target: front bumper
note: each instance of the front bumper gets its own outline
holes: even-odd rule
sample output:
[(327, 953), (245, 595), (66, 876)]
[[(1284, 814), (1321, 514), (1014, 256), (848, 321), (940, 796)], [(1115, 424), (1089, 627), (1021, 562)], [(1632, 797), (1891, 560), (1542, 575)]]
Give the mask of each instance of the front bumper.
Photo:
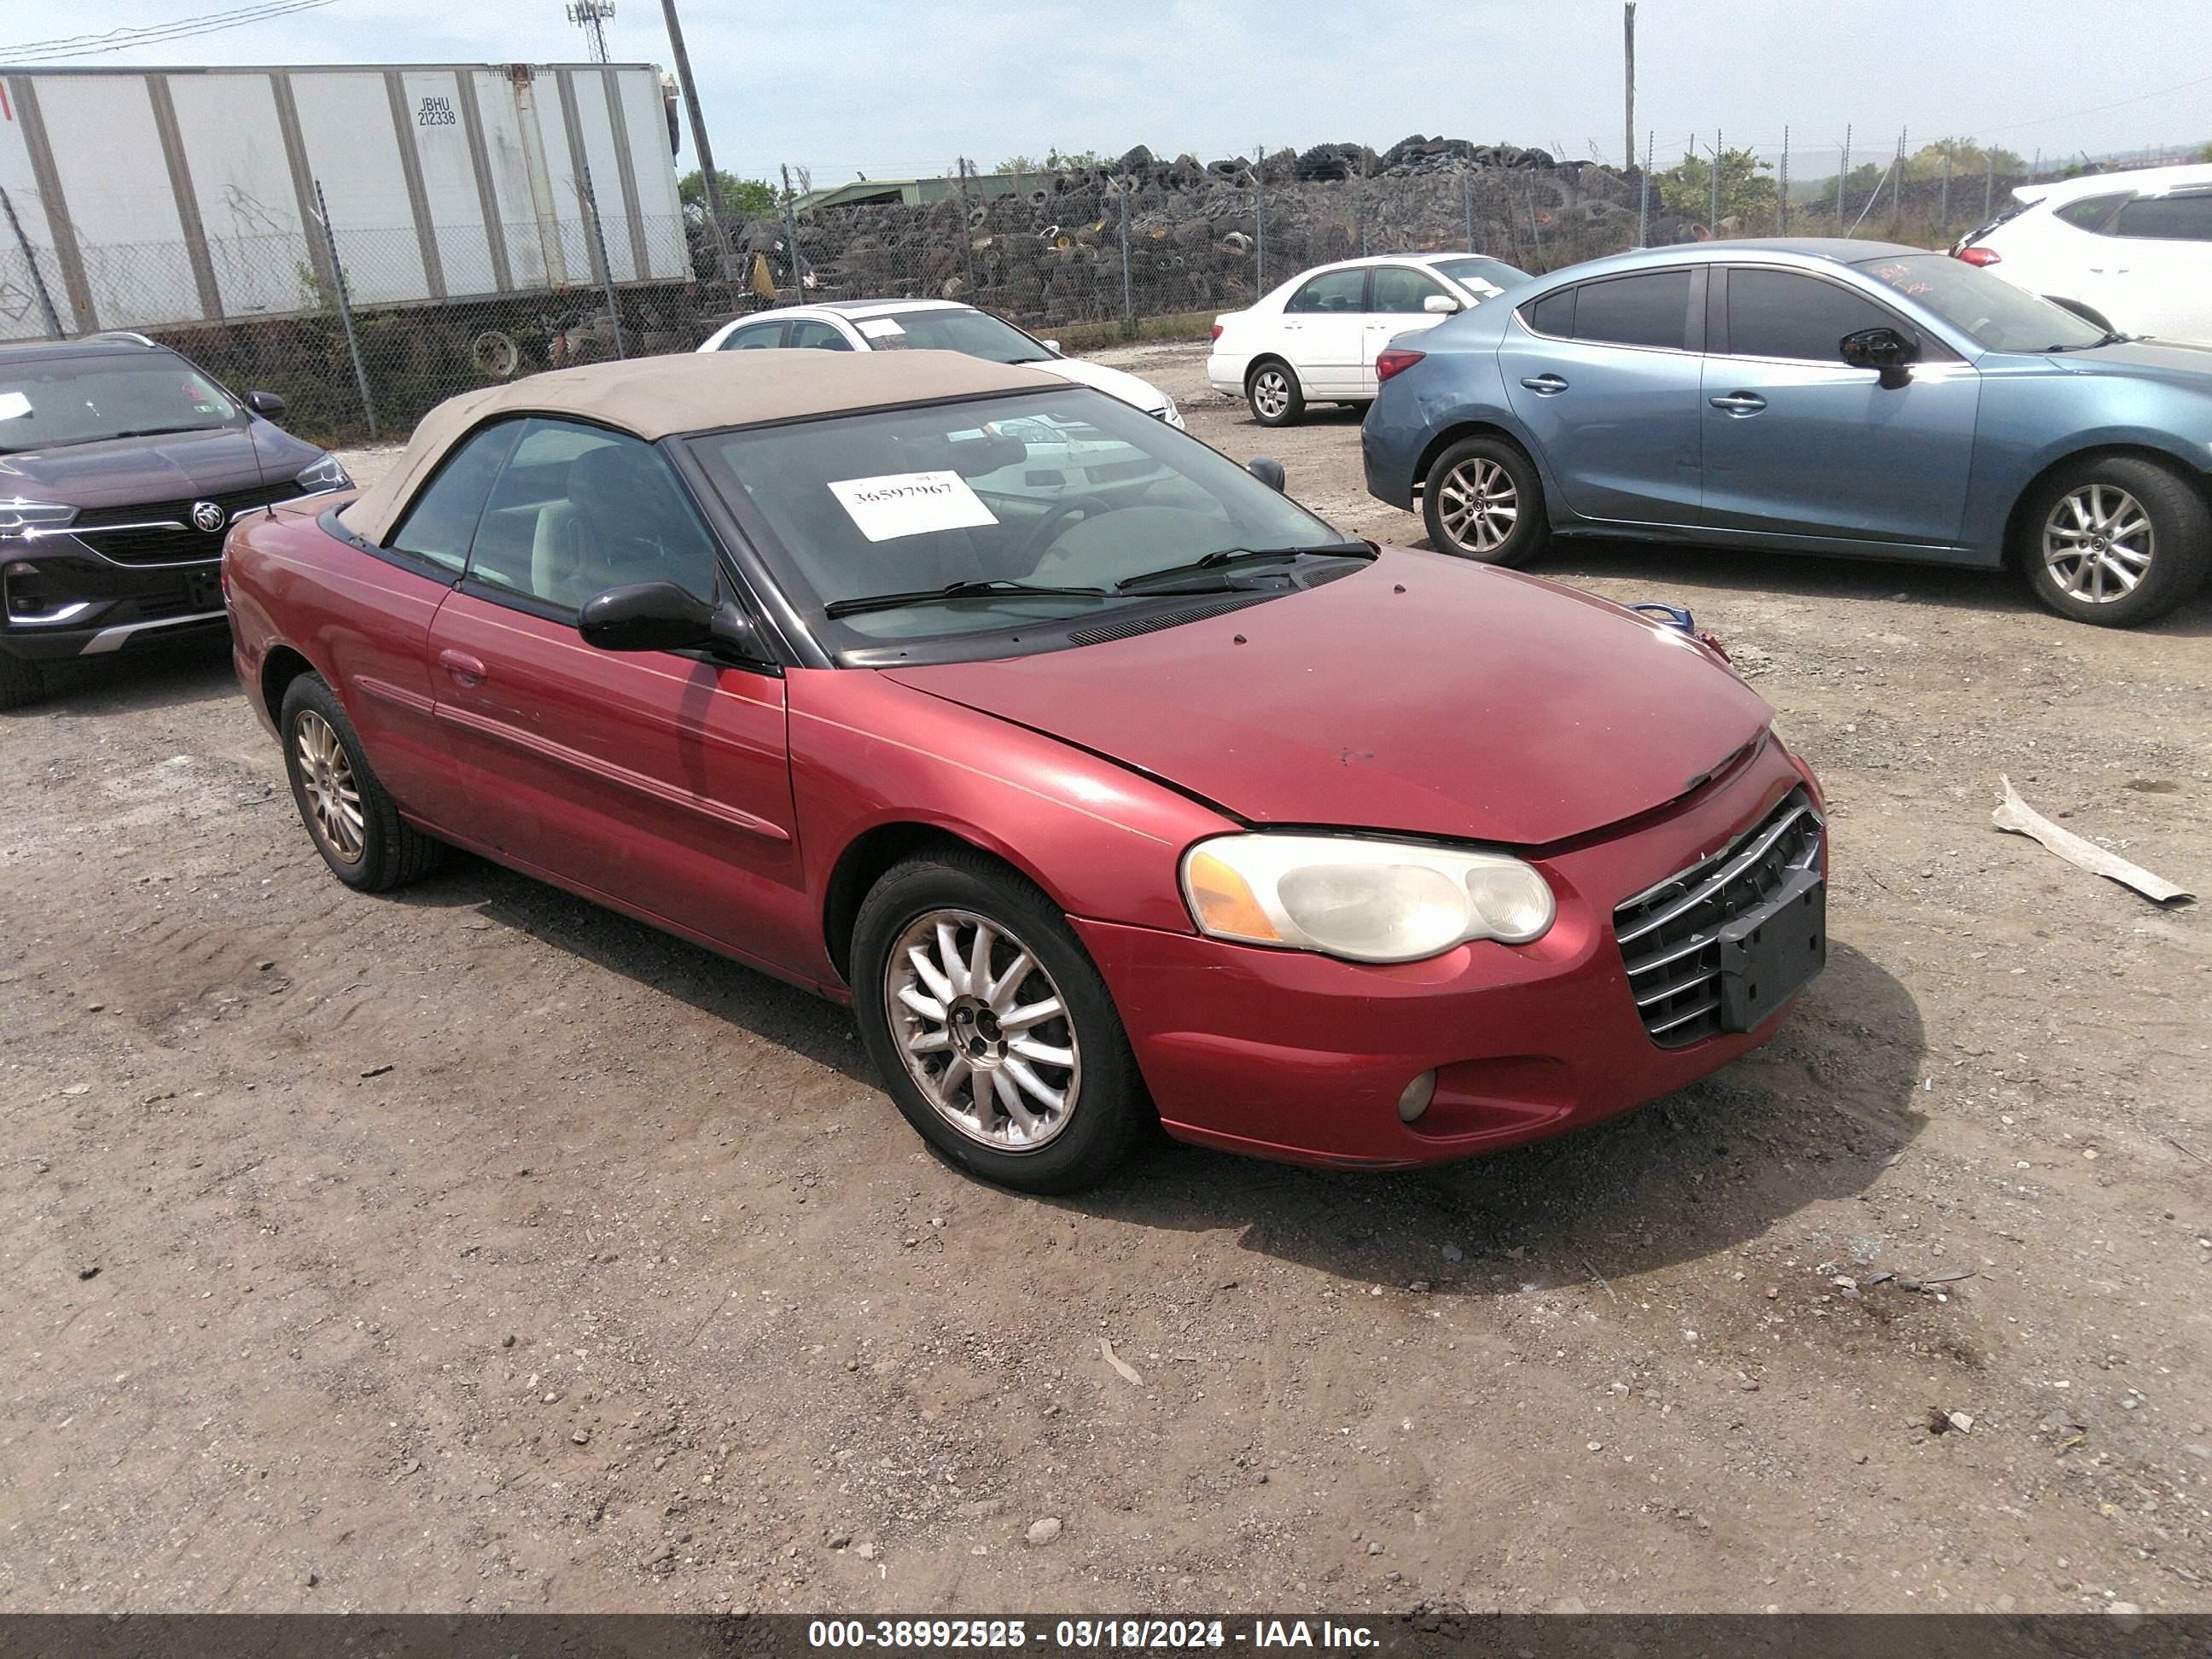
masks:
[[(1165, 1128), (1180, 1139), (1291, 1162), (1382, 1169), (1437, 1164), (1556, 1134), (1613, 1115), (1692, 1083), (1771, 1038), (1784, 1012), (1753, 1030), (1662, 1049), (1639, 1022), (1611, 921), (1613, 906), (1717, 851), (1811, 777), (1771, 742), (1735, 775), (1680, 811), (1536, 859), (1559, 899), (1559, 919), (1545, 938), (1525, 948), (1478, 942), (1418, 963), (1376, 967), (1091, 920), (1075, 924), (1113, 994)], [(1433, 1103), (1413, 1125), (1401, 1121), (1396, 1103), (1408, 1082), (1431, 1067), (1438, 1073)]]
[(216, 634), (227, 627), (218, 558), (142, 568), (120, 565), (88, 553), (73, 553), (49, 539), (33, 549), (0, 548), (0, 650), (25, 659), (46, 660), (109, 654), (186, 637)]

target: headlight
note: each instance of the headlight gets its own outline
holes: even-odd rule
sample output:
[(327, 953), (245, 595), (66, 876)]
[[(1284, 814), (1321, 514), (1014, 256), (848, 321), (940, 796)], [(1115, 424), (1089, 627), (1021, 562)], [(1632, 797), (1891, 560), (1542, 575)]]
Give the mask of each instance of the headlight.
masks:
[(68, 525), (76, 517), (77, 509), (71, 506), (15, 500), (0, 501), (0, 540), (35, 539), (41, 533), (54, 533)]
[(1186, 901), (1199, 930), (1215, 938), (1305, 950), (1360, 962), (1397, 963), (1430, 957), (1463, 942), (1487, 939), (1510, 944), (1530, 943), (1547, 932), (1557, 913), (1553, 895), (1540, 873), (1510, 856), (1392, 841), (1303, 835), (1247, 834), (1222, 836), (1197, 843), (1184, 854), (1181, 874)]
[(353, 482), (342, 465), (334, 455), (326, 455), (296, 475), (295, 482), (309, 492), (320, 492), (352, 488)]

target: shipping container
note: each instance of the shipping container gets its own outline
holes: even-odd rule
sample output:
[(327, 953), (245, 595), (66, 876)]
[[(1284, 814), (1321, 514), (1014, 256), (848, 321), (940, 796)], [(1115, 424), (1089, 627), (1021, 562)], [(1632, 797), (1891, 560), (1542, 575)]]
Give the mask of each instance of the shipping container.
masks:
[(0, 217), (0, 339), (228, 322), (321, 310), (339, 273), (356, 307), (454, 303), (524, 294), (688, 280), (692, 273), (676, 182), (673, 100), (655, 65), (588, 64), (0, 70), (0, 179), (14, 222)]

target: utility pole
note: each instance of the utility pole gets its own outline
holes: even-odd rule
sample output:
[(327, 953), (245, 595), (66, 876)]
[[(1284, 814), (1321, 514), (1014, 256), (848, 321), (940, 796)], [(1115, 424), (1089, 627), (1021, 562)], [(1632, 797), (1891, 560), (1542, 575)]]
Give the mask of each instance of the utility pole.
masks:
[(702, 173), (705, 210), (715, 252), (718, 277), (727, 277), (729, 244), (723, 222), (723, 209), (716, 170), (676, 6), (676, 0), (661, 0), (681, 93), (684, 101)]
[(1626, 111), (1624, 157), (1625, 167), (1632, 169), (1636, 163), (1636, 148), (1633, 137), (1635, 122), (1635, 32), (1637, 0), (1624, 0), (1625, 92)]

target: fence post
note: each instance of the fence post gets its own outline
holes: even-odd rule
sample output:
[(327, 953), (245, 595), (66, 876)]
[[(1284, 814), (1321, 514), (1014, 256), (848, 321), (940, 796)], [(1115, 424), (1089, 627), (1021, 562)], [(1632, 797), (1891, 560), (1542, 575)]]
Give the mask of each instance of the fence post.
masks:
[(1255, 296), (1266, 293), (1265, 273), (1265, 194), (1264, 174), (1266, 155), (1265, 146), (1255, 146)]
[(1948, 204), (1949, 201), (1952, 169), (1952, 155), (1947, 151), (1944, 155), (1939, 210), (1940, 228), (1947, 232), (1949, 221)]
[(1121, 187), (1121, 207), (1119, 232), (1124, 293), (1123, 317), (1133, 333), (1134, 315), (1130, 254), (1130, 222), (1133, 193), (1133, 178), (1124, 178)]
[(603, 295), (608, 307), (614, 356), (619, 361), (625, 356), (622, 337), (622, 324), (611, 275), (611, 269), (587, 161), (579, 161), (579, 183), (586, 211), (592, 252)]
[(1901, 127), (1899, 137), (1892, 191), (1893, 204), (1892, 225), (1893, 240), (1902, 228), (1904, 209), (1902, 193), (1905, 173), (1906, 129)]
[(374, 442), (379, 436), (379, 428), (368, 380), (362, 358), (349, 303), (348, 286), (319, 178), (313, 180), (317, 216), (322, 226), (332, 276), (335, 295), (370, 439)]
[(1994, 156), (1994, 147), (1985, 153), (1985, 193), (1983, 219), (1985, 223), (1993, 215)]
[(1721, 131), (1717, 128), (1711, 173), (1711, 198), (1709, 227), (1709, 238), (1717, 238), (1720, 191), (1719, 180), (1723, 137)]
[(1366, 147), (1363, 143), (1357, 184), (1356, 210), (1359, 236), (1359, 253), (1364, 258), (1369, 254), (1369, 234), (1367, 221), (1366, 183), (1367, 175)]
[(964, 156), (956, 158), (961, 210), (959, 228), (962, 268), (969, 293), (973, 295), (976, 289), (973, 266), (973, 230), (969, 220), (971, 210), (967, 185), (970, 163)]
[[(1650, 130), (1647, 135), (1647, 147), (1639, 192), (1638, 223), (1637, 243), (1638, 246), (1648, 246), (1648, 214), (1650, 189), (1650, 173), (1656, 154), (1656, 130)], [(1469, 210), (1470, 228), (1472, 221), (1471, 206)]]
[(33, 250), (21, 228), (11, 199), (4, 189), (0, 189), (0, 208), (4, 208), (6, 218), (24, 258), (32, 285), (49, 334), (58, 340), (64, 337), (57, 314)]
[(1543, 270), (1543, 253), (1540, 226), (1534, 198), (1533, 173), (1528, 179), (1526, 198), (1531, 225), (1533, 244), (1539, 273)]
[(1786, 236), (1788, 233), (1788, 216), (1790, 196), (1790, 133), (1789, 126), (1785, 125), (1782, 146), (1778, 195), (1778, 236)]
[[(803, 301), (804, 296), (799, 251), (796, 232), (795, 212), (788, 164), (780, 164), (783, 187), (782, 209), (787, 256), (793, 295), (793, 304)], [(962, 231), (964, 238), (964, 214)]]
[(1470, 253), (1476, 252), (1472, 195), (1472, 163), (1463, 161), (1460, 173), (1466, 247)]

